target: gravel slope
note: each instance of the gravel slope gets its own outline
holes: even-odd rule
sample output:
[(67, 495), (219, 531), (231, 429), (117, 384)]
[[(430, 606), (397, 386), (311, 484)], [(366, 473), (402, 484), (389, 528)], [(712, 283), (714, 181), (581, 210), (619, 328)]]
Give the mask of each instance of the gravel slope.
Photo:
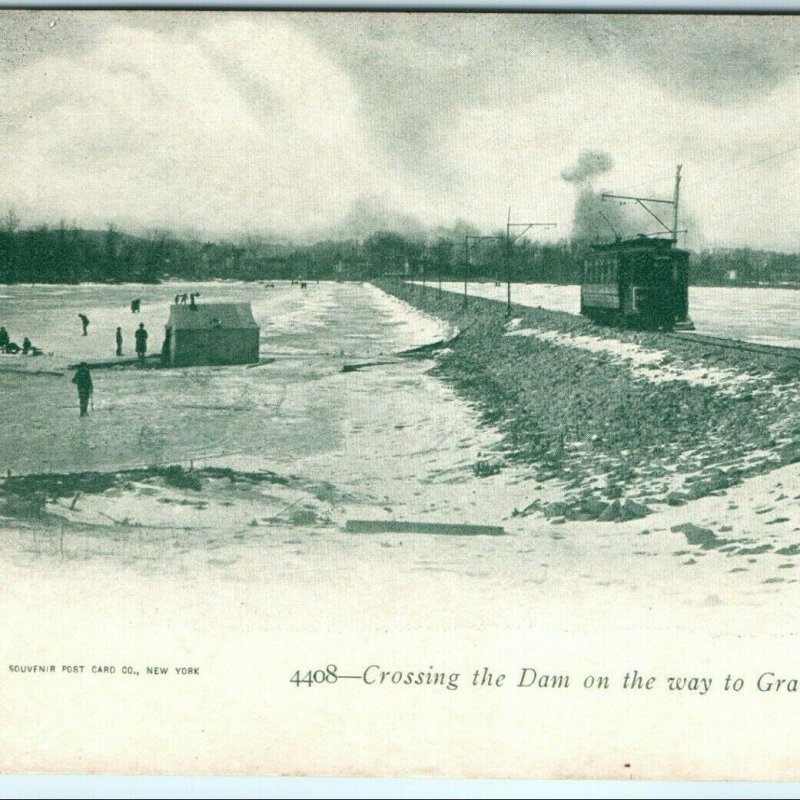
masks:
[(537, 481), (555, 479), (567, 483), (565, 500), (543, 505), (534, 500), (522, 513), (542, 510), (547, 516), (578, 520), (596, 519), (621, 521), (643, 516), (662, 505), (677, 505), (736, 486), (743, 478), (800, 461), (797, 436), (800, 431), (800, 363), (779, 356), (723, 349), (653, 333), (622, 331), (595, 326), (583, 318), (560, 312), (514, 306), (509, 317), (503, 303), (472, 297), (465, 309), (461, 296), (389, 282), (378, 285), (414, 306), (457, 326), (465, 332), (439, 359), (433, 373), (452, 383), (460, 394), (480, 408), (484, 420), (502, 430), (505, 461), (535, 465)]

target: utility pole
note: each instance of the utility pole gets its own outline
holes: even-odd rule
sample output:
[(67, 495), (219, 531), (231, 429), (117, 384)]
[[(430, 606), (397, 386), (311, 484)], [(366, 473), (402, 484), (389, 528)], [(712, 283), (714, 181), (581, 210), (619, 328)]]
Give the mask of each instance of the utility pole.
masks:
[[(648, 234), (645, 236), (660, 236), (665, 232), (670, 234), (673, 242), (677, 243), (679, 233), (685, 233), (685, 230), (678, 230), (678, 216), (679, 194), (682, 165), (678, 164), (676, 170), (675, 183), (672, 201), (658, 198), (646, 198), (631, 196), (625, 196), (603, 193), (600, 199), (613, 199), (634, 201), (639, 205), (662, 226), (663, 230)], [(647, 204), (660, 204), (671, 206), (673, 211), (672, 226), (668, 226)]]
[(678, 164), (676, 170), (675, 182), (673, 200), (673, 240), (677, 246), (678, 236), (678, 216), (679, 196), (679, 192), (681, 176), (681, 169), (682, 165)]
[(465, 235), (465, 247), (464, 270), (464, 294), (463, 303), (465, 309), (468, 303), (468, 278), (469, 256), (469, 235)]
[[(505, 245), (506, 276), (507, 288), (507, 311), (510, 315), (511, 309), (511, 255), (513, 245), (533, 227), (553, 228), (557, 227), (556, 223), (524, 222), (511, 222), (511, 208), (509, 207), (506, 230)], [(511, 228), (522, 227), (522, 231), (511, 240)]]
[(493, 240), (496, 241), (502, 241), (504, 237), (496, 236), (491, 236), (471, 235), (467, 234), (465, 237), (465, 250), (464, 273), (464, 307), (466, 307), (468, 302), (468, 270), (470, 263), (469, 257), (470, 253), (470, 240), (479, 241)]

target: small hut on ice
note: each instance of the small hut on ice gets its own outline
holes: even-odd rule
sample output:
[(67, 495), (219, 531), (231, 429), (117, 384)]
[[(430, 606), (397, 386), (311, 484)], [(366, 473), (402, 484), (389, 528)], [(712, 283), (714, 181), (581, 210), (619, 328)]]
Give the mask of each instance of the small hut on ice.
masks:
[(258, 362), (260, 329), (254, 318), (249, 303), (217, 303), (199, 304), (192, 306), (184, 304), (171, 306), (164, 345), (163, 362), (175, 366), (245, 364)]

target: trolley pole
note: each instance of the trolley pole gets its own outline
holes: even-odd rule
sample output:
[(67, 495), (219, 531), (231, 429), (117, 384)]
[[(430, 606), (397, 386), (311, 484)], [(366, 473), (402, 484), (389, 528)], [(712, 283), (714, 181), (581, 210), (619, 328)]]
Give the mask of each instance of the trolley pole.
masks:
[[(525, 222), (511, 222), (511, 208), (509, 207), (506, 229), (505, 246), (506, 275), (507, 291), (507, 312), (510, 316), (511, 310), (511, 271), (512, 249), (515, 243), (527, 233), (530, 229), (535, 227), (552, 228), (557, 228), (557, 223)], [(511, 229), (517, 227), (521, 227), (524, 229), (512, 239)]]

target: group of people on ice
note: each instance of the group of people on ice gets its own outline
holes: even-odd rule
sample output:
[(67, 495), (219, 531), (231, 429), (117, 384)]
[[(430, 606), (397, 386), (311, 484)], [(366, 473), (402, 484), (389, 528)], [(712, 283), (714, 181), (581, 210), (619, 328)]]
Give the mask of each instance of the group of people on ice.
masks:
[[(80, 416), (84, 418), (88, 413), (89, 404), (93, 391), (93, 384), (89, 364), (85, 361), (80, 363), (72, 380), (77, 388), (79, 398)], [(147, 344), (149, 335), (144, 323), (140, 323), (134, 333), (135, 351), (140, 361), (145, 359), (147, 351)], [(176, 305), (189, 304), (190, 310), (197, 310), (196, 299), (201, 293), (196, 292), (189, 294), (184, 293), (176, 295), (174, 301)], [(124, 339), (122, 327), (118, 326), (115, 333), (115, 354), (119, 357), (123, 355), (123, 349)], [(81, 323), (83, 336), (87, 336), (90, 320), (84, 313), (78, 313)], [(0, 348), (5, 352), (8, 345), (8, 335), (4, 328), (0, 328)], [(137, 298), (130, 303), (131, 313), (141, 313), (141, 298)], [(162, 352), (162, 359), (169, 350), (170, 338), (170, 333), (168, 329)], [(33, 348), (26, 336), (27, 346), (38, 354), (42, 352), (37, 348)]]
[(199, 292), (195, 292), (188, 295), (185, 293), (181, 294), (177, 294), (174, 299), (174, 305), (185, 305), (187, 302), (187, 298), (188, 298), (190, 309), (195, 310), (197, 309), (195, 298), (201, 295)]
[[(89, 364), (83, 360), (79, 365), (72, 380), (78, 390), (80, 413), (81, 418), (88, 415), (89, 403), (93, 393), (93, 384)], [(149, 335), (144, 323), (140, 323), (134, 333), (135, 351), (140, 361), (145, 359), (147, 351), (147, 344)], [(196, 310), (195, 298), (199, 296), (199, 292), (188, 295), (184, 294), (175, 295), (175, 304), (184, 304), (188, 301), (190, 309)], [(117, 326), (115, 334), (116, 356), (122, 356), (124, 340), (122, 326)], [(90, 320), (84, 313), (78, 314), (82, 327), (82, 335), (87, 336)], [(131, 313), (141, 313), (141, 299), (137, 298), (131, 302)], [(9, 338), (4, 328), (0, 328), (0, 348), (3, 348), (3, 339)], [(169, 330), (164, 346), (167, 350), (169, 346)], [(38, 354), (42, 352), (37, 348), (33, 348)], [(26, 337), (25, 342), (30, 343)]]
[[(147, 351), (147, 345), (148, 333), (143, 323), (140, 323), (134, 334), (136, 355), (143, 360)], [(123, 356), (123, 337), (122, 328), (118, 326), (115, 334), (116, 356)], [(78, 316), (81, 322), (83, 336), (87, 336), (90, 323), (89, 318), (83, 313), (79, 313)], [(131, 313), (141, 313), (141, 298), (136, 298), (131, 303)]]
[(11, 340), (8, 332), (5, 327), (0, 326), (0, 352), (14, 355), (18, 354), (27, 355), (42, 355), (43, 351), (39, 348), (34, 346), (28, 336), (24, 337), (22, 346)]
[[(147, 351), (147, 345), (148, 333), (143, 323), (139, 323), (138, 328), (134, 331), (135, 347), (135, 351), (140, 360), (143, 360)], [(117, 327), (115, 335), (116, 349), (116, 356), (123, 356), (123, 335), (121, 327)]]

